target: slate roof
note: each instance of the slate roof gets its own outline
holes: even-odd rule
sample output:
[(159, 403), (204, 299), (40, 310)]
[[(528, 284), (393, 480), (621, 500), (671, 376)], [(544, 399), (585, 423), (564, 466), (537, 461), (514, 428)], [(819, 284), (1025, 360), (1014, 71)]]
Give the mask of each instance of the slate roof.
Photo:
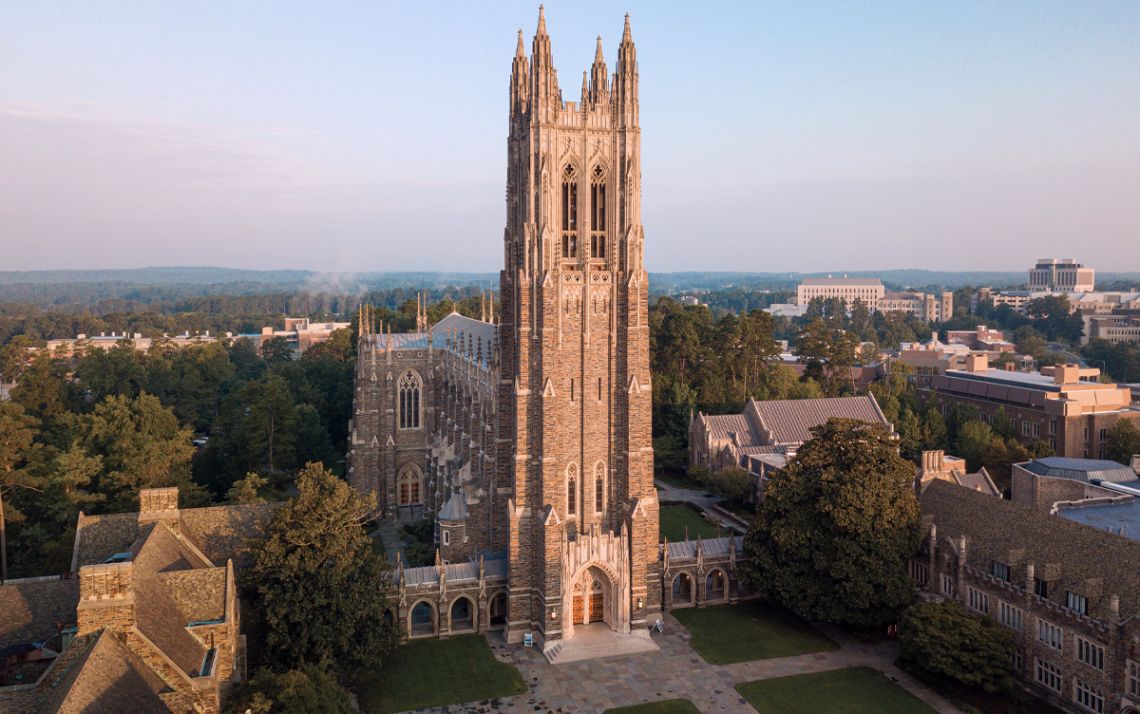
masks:
[(105, 630), (87, 636), (91, 642), (83, 643), (76, 641), (72, 646), (86, 646), (86, 651), (72, 662), (61, 680), (47, 692), (39, 711), (62, 714), (88, 714), (94, 712), (140, 713), (169, 711), (158, 694), (166, 688), (161, 679), (115, 637)]
[(743, 548), (744, 536), (727, 536), (718, 538), (695, 539), (691, 540), (670, 542), (667, 544), (670, 561), (683, 561), (696, 558), (697, 546), (699, 540), (704, 557), (720, 557), (727, 556), (734, 540), (736, 552), (740, 554)]
[(1019, 465), (1027, 470), (1042, 476), (1071, 479), (1086, 482), (1095, 481), (1105, 481), (1113, 483), (1125, 483), (1137, 480), (1137, 475), (1130, 467), (1111, 460), (1088, 459), (1059, 457), (1046, 457)]
[(79, 597), (79, 584), (77, 579), (51, 579), (8, 583), (0, 587), (0, 648), (36, 641), (47, 641), (59, 633), (62, 628), (74, 625), (76, 621), (76, 609)]
[(953, 543), (963, 534), (967, 540), (967, 557), (969, 565), (988, 573), (994, 560), (1010, 565), (1012, 583), (1019, 584), (1025, 581), (1027, 564), (1034, 563), (1037, 576), (1049, 581), (1049, 599), (1063, 608), (1067, 590), (1088, 598), (1089, 615), (1099, 619), (1107, 619), (1109, 597), (1115, 593), (1120, 599), (1120, 617), (1125, 619), (1140, 612), (1140, 543), (1087, 526), (1021, 506), (1011, 501), (995, 498), (945, 481), (935, 480), (919, 496), (925, 524), (935, 523), (939, 543), (949, 537)]
[(871, 423), (878, 423), (890, 429), (890, 425), (872, 395), (814, 399), (756, 401), (751, 398), (745, 408), (745, 417), (769, 434), (768, 443), (799, 444), (812, 439), (810, 428), (824, 424), (831, 418), (849, 418)]

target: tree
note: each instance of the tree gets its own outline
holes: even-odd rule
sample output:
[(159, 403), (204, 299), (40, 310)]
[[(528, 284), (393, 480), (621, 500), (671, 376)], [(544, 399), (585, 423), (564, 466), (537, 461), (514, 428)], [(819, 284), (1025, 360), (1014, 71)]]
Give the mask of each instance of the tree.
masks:
[(970, 470), (976, 470), (984, 464), (987, 450), (994, 439), (994, 434), (989, 425), (979, 420), (971, 420), (963, 422), (958, 430), (955, 448), (958, 454), (967, 460), (967, 465)]
[(898, 420), (897, 431), (900, 438), (899, 446), (903, 457), (912, 461), (918, 460), (923, 450), (923, 438), (921, 421), (908, 406), (902, 410)]
[(333, 714), (355, 714), (356, 710), (348, 693), (331, 674), (315, 666), (309, 665), (301, 668), (278, 673), (265, 669), (260, 670), (247, 682), (238, 685), (230, 694), (224, 711), (228, 714), (314, 714), (318, 712)]
[(1133, 455), (1140, 454), (1140, 431), (1131, 420), (1121, 419), (1107, 429), (1106, 438), (1106, 449), (1108, 458), (1123, 464), (1130, 464)]
[(268, 484), (268, 479), (254, 472), (250, 472), (242, 479), (235, 481), (227, 493), (227, 501), (237, 504), (248, 505), (264, 503), (265, 499), (260, 496), (260, 490)]
[(268, 366), (272, 367), (278, 365), (290, 362), (293, 358), (293, 351), (285, 337), (273, 337), (262, 343), (260, 351), (262, 358)]
[(363, 498), (320, 464), (309, 464), (297, 474), (298, 494), (276, 512), (268, 525), (264, 539), (256, 546), (251, 581), (256, 583), (256, 595), (267, 626), (266, 658), (274, 667), (293, 668), (307, 664), (336, 667), (347, 674), (366, 666), (376, 666), (395, 644), (394, 629), (386, 623), (387, 595), (392, 586), (388, 563), (375, 553), (364, 527), (375, 510), (374, 500)]
[(930, 673), (949, 677), (969, 686), (979, 687), (988, 692), (1007, 691), (1012, 685), (1011, 668), (1014, 646), (1012, 634), (992, 619), (971, 615), (959, 602), (948, 600), (941, 602), (927, 602), (914, 605), (905, 615), (900, 630), (900, 660)]
[[(32, 451), (39, 424), (36, 418), (26, 413), (21, 405), (14, 402), (0, 402), (0, 580), (7, 579), (7, 520), (5, 498), (5, 492), (17, 488), (35, 489), (37, 484), (24, 467)], [(19, 517), (19, 513), (13, 512), (12, 516)]]
[(742, 576), (762, 595), (775, 600), (806, 618), (867, 627), (892, 622), (913, 597), (913, 586), (906, 574), (906, 562), (919, 546), (919, 507), (914, 491), (915, 465), (899, 456), (891, 436), (880, 426), (854, 420), (835, 419), (812, 429), (813, 438), (805, 443), (780, 475), (768, 484), (756, 519), (745, 540), (745, 551), (749, 559), (742, 567)]

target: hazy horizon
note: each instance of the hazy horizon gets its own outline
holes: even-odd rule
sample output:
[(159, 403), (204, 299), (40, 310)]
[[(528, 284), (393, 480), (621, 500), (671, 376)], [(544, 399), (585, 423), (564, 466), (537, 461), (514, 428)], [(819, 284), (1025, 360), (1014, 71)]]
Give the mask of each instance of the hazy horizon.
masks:
[[(611, 71), (625, 10), (631, 13), (640, 69), (647, 269), (654, 271), (832, 272), (916, 268), (940, 271), (1025, 271), (1037, 257), (1072, 257), (1103, 272), (1140, 271), (1140, 81), (1140, 3), (1080, 4), (1024, 1), (1005, 3), (810, 3), (785, 6), (546, 2), (547, 21), (565, 99), (572, 100), (600, 32)], [(223, 265), (237, 268), (375, 272), (494, 272), (501, 264), (508, 75), (518, 26), (530, 47), (538, 3), (459, 4), (113, 3), (19, 3), (6, 9), (0, 45), (0, 271)]]

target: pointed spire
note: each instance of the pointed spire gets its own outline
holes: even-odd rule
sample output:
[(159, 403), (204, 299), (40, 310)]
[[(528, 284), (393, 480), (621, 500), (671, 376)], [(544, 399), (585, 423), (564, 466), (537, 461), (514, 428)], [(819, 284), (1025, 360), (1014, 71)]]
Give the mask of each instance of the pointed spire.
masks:
[(518, 31), (516, 52), (515, 59), (525, 59), (525, 55), (523, 31), (520, 27)]
[[(544, 12), (544, 5), (540, 4), (539, 11), (538, 24), (536, 32), (537, 36), (545, 36), (547, 33)], [(627, 28), (628, 26), (628, 14), (627, 16)]]
[(582, 75), (581, 98), (581, 104), (586, 105), (589, 100), (590, 96), (588, 80), (588, 71), (584, 70)]
[[(602, 63), (604, 62), (602, 39), (601, 35), (597, 36), (595, 59), (594, 60), (595, 64)], [(627, 16), (627, 30), (628, 28), (628, 14)]]
[(622, 42), (624, 43), (628, 42), (632, 42), (630, 19), (629, 13), (625, 13), (625, 18)]

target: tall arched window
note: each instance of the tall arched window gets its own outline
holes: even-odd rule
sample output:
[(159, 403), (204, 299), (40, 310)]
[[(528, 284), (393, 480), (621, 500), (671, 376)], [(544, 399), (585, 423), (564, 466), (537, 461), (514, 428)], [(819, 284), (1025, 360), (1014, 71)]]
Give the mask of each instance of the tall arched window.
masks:
[(562, 194), (562, 258), (577, 258), (577, 218), (578, 206), (577, 199), (577, 177), (575, 168), (571, 165), (567, 165), (563, 171)]
[(594, 490), (595, 506), (595, 513), (603, 513), (605, 509), (605, 484), (606, 468), (604, 462), (598, 462), (595, 466), (595, 486)]
[(606, 258), (606, 187), (604, 171), (600, 165), (596, 165), (592, 171), (591, 182), (591, 204), (590, 208), (591, 222), (591, 238), (590, 245), (591, 251), (590, 258), (602, 259)]
[(407, 464), (401, 470), (397, 478), (397, 503), (401, 506), (418, 505), (422, 504), (422, 473), (418, 467), (413, 464)]
[(421, 429), (421, 403), (422, 381), (418, 374), (410, 369), (400, 377), (397, 386), (399, 408), (398, 413), (399, 429)]
[(567, 468), (567, 515), (575, 515), (577, 510), (577, 468), (575, 464), (570, 464)]

